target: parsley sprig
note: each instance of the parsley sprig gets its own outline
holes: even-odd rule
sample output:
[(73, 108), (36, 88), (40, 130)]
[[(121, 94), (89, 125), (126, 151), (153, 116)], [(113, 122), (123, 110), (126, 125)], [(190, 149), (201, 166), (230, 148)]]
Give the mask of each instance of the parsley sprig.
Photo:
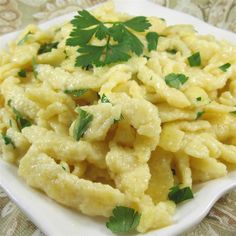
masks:
[(141, 216), (138, 212), (131, 208), (126, 207), (122, 206), (117, 206), (117, 207), (113, 209), (113, 216), (110, 217), (108, 222), (106, 224), (107, 228), (108, 228), (114, 233), (123, 233), (135, 231), (136, 228), (139, 224)]
[[(75, 67), (86, 67), (89, 65), (102, 66), (121, 61), (127, 61), (131, 57), (129, 52), (132, 52), (139, 56), (143, 53), (144, 45), (134, 33), (135, 32), (145, 32), (151, 25), (145, 16), (138, 16), (124, 22), (103, 22), (97, 19), (86, 10), (83, 10), (78, 12), (78, 13), (71, 22), (74, 28), (70, 34), (70, 38), (67, 38), (66, 45), (71, 46), (79, 46), (78, 51), (79, 55), (76, 59)], [(158, 38), (158, 34), (154, 32), (149, 32), (146, 37), (148, 44), (148, 50), (151, 51), (156, 49)], [(90, 40), (95, 37), (99, 40), (105, 40), (105, 45), (94, 45), (90, 44)]]

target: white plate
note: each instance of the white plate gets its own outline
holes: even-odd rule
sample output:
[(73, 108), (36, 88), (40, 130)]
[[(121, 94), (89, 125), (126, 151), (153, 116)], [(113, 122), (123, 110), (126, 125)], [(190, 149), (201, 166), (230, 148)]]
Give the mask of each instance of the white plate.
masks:
[[(12, 199), (46, 235), (51, 236), (108, 236), (113, 234), (105, 227), (105, 219), (101, 218), (90, 218), (58, 204), (40, 192), (28, 187), (22, 179), (17, 176), (17, 168), (0, 160), (0, 184)], [(226, 177), (211, 181), (195, 187), (196, 194), (194, 199), (179, 205), (174, 217), (175, 223), (168, 227), (158, 230), (146, 233), (145, 236), (169, 236), (178, 235), (201, 221), (206, 215), (215, 202), (225, 193), (236, 186), (236, 170)], [(236, 34), (219, 29), (209, 25), (191, 16), (161, 7), (149, 1), (145, 0), (134, 1), (130, 0), (116, 0), (117, 9), (135, 15), (155, 15), (166, 19), (168, 24), (188, 23), (194, 25), (200, 34), (212, 34), (219, 38), (224, 39), (236, 43)], [(62, 16), (41, 25), (43, 29), (72, 18), (73, 14)], [(12, 33), (1, 37), (0, 48), (4, 48), (10, 40), (16, 37), (17, 33)]]

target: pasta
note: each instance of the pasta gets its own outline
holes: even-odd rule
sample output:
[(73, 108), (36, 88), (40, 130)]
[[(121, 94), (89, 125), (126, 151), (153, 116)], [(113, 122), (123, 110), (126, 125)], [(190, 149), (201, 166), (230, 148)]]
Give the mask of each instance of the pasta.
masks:
[[(123, 206), (135, 209), (141, 216), (137, 231), (144, 232), (172, 224), (176, 205), (169, 195), (170, 189), (177, 185), (181, 187), (191, 189), (193, 184), (225, 176), (236, 162), (236, 106), (236, 46), (224, 41), (217, 40), (212, 36), (198, 35), (192, 26), (186, 25), (167, 26), (164, 20), (155, 17), (147, 17), (152, 26), (147, 31), (159, 33), (157, 49), (151, 51), (144, 48), (144, 55), (138, 56), (134, 54), (126, 62), (114, 63), (103, 67), (83, 68), (74, 66), (78, 48), (67, 45), (66, 41), (73, 27), (70, 23), (44, 30), (30, 24), (17, 39), (9, 44), (9, 50), (0, 52), (0, 130), (2, 134), (1, 146), (3, 159), (18, 166), (19, 175), (32, 187), (42, 190), (51, 198), (62, 204), (76, 209), (87, 215), (110, 217), (114, 208), (118, 206)], [(94, 10), (93, 14), (101, 21), (123, 21), (131, 18), (127, 15), (115, 12), (113, 4), (109, 2)], [(136, 33), (143, 44), (147, 44), (143, 32)], [(202, 57), (200, 66), (194, 65), (198, 54)], [(41, 47), (52, 42), (50, 50)], [(99, 44), (99, 39), (93, 38), (94, 43)]]

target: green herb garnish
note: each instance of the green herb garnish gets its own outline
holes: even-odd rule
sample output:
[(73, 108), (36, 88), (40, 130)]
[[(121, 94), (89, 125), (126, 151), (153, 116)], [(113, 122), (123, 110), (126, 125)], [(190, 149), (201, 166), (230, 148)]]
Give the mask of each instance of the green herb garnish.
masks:
[[(15, 116), (15, 117), (17, 124), (18, 127), (20, 131), (21, 130), (26, 127), (31, 126), (32, 124), (29, 120), (22, 116), (20, 112), (18, 111), (13, 107), (12, 106), (12, 101), (10, 98), (7, 103), (9, 107), (11, 107)], [(9, 121), (11, 122), (11, 120)], [(9, 123), (11, 124), (13, 123)]]
[(29, 36), (33, 33), (29, 32), (27, 33), (26, 34), (17, 44), (18, 46), (21, 45), (22, 45), (28, 40)]
[(54, 47), (56, 49), (59, 43), (60, 42), (54, 42), (52, 43), (46, 43), (41, 45), (38, 51), (38, 54), (42, 54), (44, 53), (51, 52)]
[(24, 78), (26, 77), (26, 70), (25, 69), (21, 69), (18, 73), (18, 76)]
[(66, 168), (63, 166), (61, 166), (64, 171), (66, 171)]
[(188, 80), (188, 77), (183, 74), (179, 74), (171, 73), (166, 76), (165, 77), (165, 81), (168, 86), (171, 87), (178, 89)]
[(197, 97), (196, 99), (197, 101), (201, 101), (202, 99), (202, 97)]
[(168, 49), (165, 51), (171, 54), (176, 54), (178, 51), (175, 49)]
[(80, 139), (84, 134), (89, 127), (89, 125), (93, 119), (93, 115), (87, 112), (86, 111), (79, 108), (78, 113), (79, 111), (79, 116), (76, 121), (74, 126), (73, 135), (77, 142), (78, 141), (80, 140)]
[(19, 129), (20, 130), (21, 130), (26, 127), (31, 126), (32, 124), (29, 120), (22, 116), (19, 111), (18, 111), (14, 108), (13, 107), (13, 111), (15, 115), (17, 124)]
[(228, 71), (226, 70), (232, 65), (229, 63), (227, 63), (223, 65), (218, 68), (224, 72)]
[(197, 112), (196, 119), (198, 119), (206, 112), (202, 111), (201, 112)]
[[(102, 66), (117, 62), (123, 61), (127, 61), (131, 57), (129, 52), (132, 52), (139, 56), (143, 53), (144, 46), (140, 40), (132, 31), (143, 32), (148, 29), (151, 25), (146, 17), (141, 16), (135, 17), (127, 21), (123, 22), (102, 22), (97, 19), (86, 10), (83, 10), (78, 12), (78, 13), (71, 22), (74, 28), (66, 42), (66, 45), (71, 46), (79, 46), (79, 50), (78, 48), (79, 55), (76, 59), (75, 66), (81, 67), (85, 67), (89, 65)], [(90, 40), (95, 36), (98, 40), (105, 40), (106, 44), (99, 46), (90, 44)], [(154, 48), (156, 40), (156, 36), (149, 33), (148, 40), (149, 38), (149, 49)]]
[(104, 93), (101, 98), (101, 102), (104, 103), (110, 103), (110, 102), (106, 95)]
[(131, 232), (135, 231), (140, 222), (141, 214), (140, 214), (136, 211), (134, 209), (122, 206), (117, 206), (117, 207), (113, 209), (113, 216), (110, 217), (108, 222), (106, 224), (107, 228), (111, 230), (114, 233), (124, 233)]
[(150, 32), (148, 33), (147, 33), (146, 37), (148, 44), (148, 51), (156, 50), (158, 42), (159, 36), (156, 32)]
[(236, 111), (232, 111), (229, 113), (236, 115)]
[(14, 149), (15, 147), (15, 145), (11, 138), (5, 134), (2, 133), (2, 138), (4, 142), (5, 145), (12, 145)]
[(32, 67), (34, 76), (37, 80), (38, 76), (38, 72), (37, 69), (38, 63), (37, 65), (36, 59), (34, 56), (32, 59)]
[(173, 201), (177, 204), (181, 202), (186, 200), (191, 199), (194, 197), (192, 191), (190, 187), (187, 187), (180, 189), (181, 188), (177, 185), (170, 188), (170, 191), (168, 195), (168, 198)]
[(88, 90), (89, 89), (75, 89), (71, 90), (67, 89), (63, 91), (65, 92), (64, 93), (68, 94), (69, 95), (76, 96), (74, 97), (79, 97), (85, 94)]
[(189, 57), (188, 58), (189, 65), (192, 67), (196, 67), (201, 65), (201, 57), (199, 52), (197, 52), (195, 53)]

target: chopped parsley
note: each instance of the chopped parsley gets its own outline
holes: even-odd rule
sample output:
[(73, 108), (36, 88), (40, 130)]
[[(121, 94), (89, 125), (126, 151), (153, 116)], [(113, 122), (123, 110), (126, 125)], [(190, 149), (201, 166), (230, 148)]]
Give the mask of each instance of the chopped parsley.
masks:
[(88, 90), (89, 89), (73, 89), (71, 90), (67, 89), (63, 91), (65, 92), (63, 93), (69, 94), (67, 95), (71, 95), (75, 97), (79, 97), (85, 94)]
[(106, 95), (104, 93), (101, 98), (101, 102), (104, 103), (110, 103), (110, 102)]
[(5, 145), (12, 145), (14, 149), (15, 147), (15, 145), (11, 138), (5, 134), (2, 133), (2, 138), (4, 142)]
[(25, 69), (21, 69), (18, 73), (18, 76), (24, 78), (26, 77), (26, 70)]
[(236, 115), (236, 111), (232, 111), (229, 113)]
[(200, 118), (205, 112), (203, 111), (199, 112), (197, 112), (196, 119), (196, 120)]
[(25, 44), (25, 42), (28, 40), (29, 36), (33, 33), (29, 32), (27, 33), (26, 33), (24, 37), (16, 44), (19, 46)]
[(227, 63), (223, 65), (218, 68), (224, 72), (228, 71), (226, 70), (232, 65), (229, 63)]
[(192, 67), (196, 67), (201, 65), (201, 57), (199, 52), (197, 52), (195, 53), (189, 57), (188, 58), (189, 65)]
[(62, 164), (61, 166), (64, 171), (66, 171), (66, 169)]
[(168, 49), (165, 51), (171, 54), (176, 54), (178, 51), (175, 49)]
[(165, 81), (168, 86), (171, 87), (178, 89), (188, 80), (188, 77), (183, 74), (179, 74), (171, 73), (166, 76), (165, 77)]
[[(131, 56), (130, 53), (133, 53), (139, 56), (143, 53), (144, 45), (135, 34), (135, 32), (144, 32), (152, 26), (145, 16), (138, 16), (123, 22), (102, 22), (85, 10), (83, 10), (78, 12), (78, 13), (71, 22), (73, 29), (69, 37), (66, 41), (66, 45), (80, 47), (77, 51), (79, 54), (76, 59), (75, 66), (80, 67), (86, 67), (89, 65), (93, 65), (98, 67), (118, 62), (129, 60)], [(153, 50), (157, 46), (158, 35), (153, 32), (148, 32), (147, 37), (149, 50)], [(104, 45), (94, 45), (90, 42), (93, 37), (95, 37), (99, 40), (104, 40)]]
[(158, 42), (159, 36), (156, 32), (149, 32), (148, 34), (147, 32), (146, 38), (148, 45), (148, 51), (156, 50)]
[(60, 42), (54, 42), (52, 43), (46, 43), (41, 45), (38, 51), (38, 54), (42, 54), (44, 53), (51, 52), (54, 47), (56, 49), (59, 43)]
[(79, 116), (76, 121), (74, 126), (73, 135), (73, 136), (76, 140), (77, 141), (81, 140), (80, 139), (84, 134), (89, 127), (89, 125), (93, 119), (93, 115), (87, 112), (86, 111), (79, 108), (78, 113), (79, 111)]
[(14, 108), (13, 107), (13, 111), (15, 115), (17, 124), (19, 129), (20, 130), (21, 130), (26, 127), (31, 126), (32, 124), (29, 120), (22, 116), (19, 111), (18, 111)]
[(139, 224), (141, 216), (141, 214), (134, 210), (134, 209), (122, 206), (117, 206), (117, 207), (113, 209), (113, 216), (110, 217), (108, 222), (106, 224), (107, 228), (111, 230), (114, 233), (123, 233), (134, 232)]
[[(15, 117), (17, 124), (18, 127), (20, 131), (21, 130), (26, 127), (31, 126), (32, 124), (29, 120), (22, 116), (20, 112), (18, 111), (13, 107), (12, 106), (12, 101), (10, 98), (7, 103), (9, 107), (11, 107), (15, 116)], [(11, 119), (10, 121), (10, 125), (12, 125)]]
[(181, 188), (177, 185), (170, 188), (170, 191), (168, 195), (168, 198), (173, 201), (177, 204), (181, 202), (186, 200), (191, 199), (194, 197), (192, 191), (190, 187)]
[(37, 65), (36, 59), (34, 56), (32, 59), (32, 65), (33, 73), (36, 80), (38, 77), (38, 73), (37, 69), (38, 63)]
[(202, 99), (202, 97), (197, 97), (196, 99), (197, 101), (201, 101)]

